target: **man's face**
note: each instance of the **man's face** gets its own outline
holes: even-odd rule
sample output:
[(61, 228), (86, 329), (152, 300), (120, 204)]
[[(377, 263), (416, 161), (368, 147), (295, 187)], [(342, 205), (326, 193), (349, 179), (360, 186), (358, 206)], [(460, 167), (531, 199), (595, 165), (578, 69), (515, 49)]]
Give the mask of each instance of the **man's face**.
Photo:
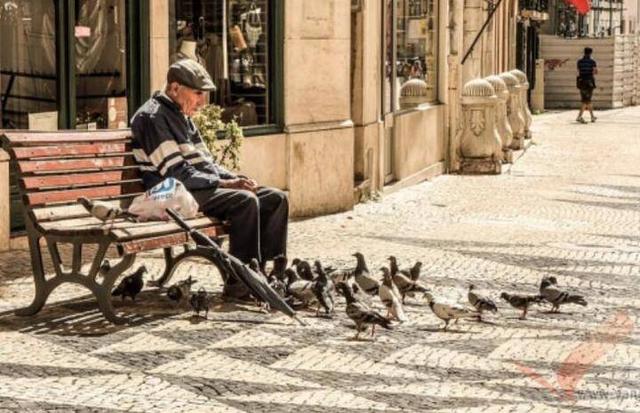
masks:
[(206, 103), (206, 92), (199, 90), (193, 89), (175, 82), (171, 84), (171, 98), (180, 106), (181, 112), (187, 116), (191, 116), (201, 109)]

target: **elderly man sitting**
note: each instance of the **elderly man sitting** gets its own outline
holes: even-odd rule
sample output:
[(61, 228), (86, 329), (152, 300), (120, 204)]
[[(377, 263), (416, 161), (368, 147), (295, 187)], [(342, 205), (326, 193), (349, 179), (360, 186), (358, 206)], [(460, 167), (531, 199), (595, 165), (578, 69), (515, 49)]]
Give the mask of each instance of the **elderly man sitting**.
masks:
[[(208, 216), (230, 221), (230, 253), (246, 263), (255, 257), (264, 268), (265, 262), (280, 254), (286, 254), (288, 215), (288, 200), (286, 194), (277, 189), (259, 186), (255, 180), (235, 174), (216, 164), (190, 117), (204, 106), (208, 91), (215, 90), (215, 86), (205, 68), (193, 60), (184, 59), (172, 64), (167, 73), (167, 83), (164, 91), (157, 92), (137, 110), (131, 121), (133, 137), (133, 153), (141, 168), (145, 187), (149, 189), (166, 178), (171, 177), (180, 180), (196, 199), (202, 212)], [(225, 291), (229, 291), (233, 281), (226, 280)]]

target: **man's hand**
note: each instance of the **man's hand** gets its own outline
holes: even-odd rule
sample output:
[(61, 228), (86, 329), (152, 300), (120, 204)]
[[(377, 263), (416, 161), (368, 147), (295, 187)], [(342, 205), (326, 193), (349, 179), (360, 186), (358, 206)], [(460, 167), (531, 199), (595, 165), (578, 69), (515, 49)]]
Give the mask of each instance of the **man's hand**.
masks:
[(258, 186), (255, 180), (249, 178), (237, 177), (239, 178), (228, 179), (219, 181), (219, 187), (222, 188), (230, 189), (247, 190), (252, 192), (256, 192)]

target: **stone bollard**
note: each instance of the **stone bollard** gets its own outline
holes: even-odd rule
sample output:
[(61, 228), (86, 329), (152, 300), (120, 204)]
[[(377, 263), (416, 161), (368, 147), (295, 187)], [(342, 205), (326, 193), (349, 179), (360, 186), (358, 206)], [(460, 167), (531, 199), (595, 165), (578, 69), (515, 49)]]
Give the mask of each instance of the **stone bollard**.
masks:
[(519, 81), (511, 73), (505, 72), (498, 75), (505, 83), (509, 92), (509, 96), (507, 106), (507, 115), (513, 135), (513, 140), (510, 148), (514, 150), (519, 150), (524, 149), (524, 144), (525, 124), (524, 117), (522, 113), (522, 106), (520, 103)]
[(492, 86), (498, 99), (496, 110), (496, 128), (499, 136), (502, 142), (503, 160), (506, 163), (513, 163), (513, 153), (510, 147), (513, 141), (513, 135), (507, 114), (507, 107), (509, 96), (507, 85), (505, 83), (500, 77), (494, 75), (485, 78)]
[(462, 127), (458, 134), (460, 160), (460, 172), (470, 174), (500, 174), (503, 155), (502, 144), (495, 125), (496, 117), (495, 112), (498, 100), (493, 88), (490, 83), (482, 79), (475, 79), (466, 83), (463, 89), (461, 100), (462, 111), (461, 115), (462, 121)]
[(400, 109), (406, 109), (415, 108), (421, 104), (427, 102), (428, 86), (424, 80), (420, 79), (410, 79), (403, 84), (400, 89)]
[(530, 129), (531, 125), (533, 121), (532, 115), (529, 107), (528, 100), (528, 91), (530, 86), (526, 74), (518, 69), (515, 69), (510, 71), (511, 74), (519, 80), (520, 86), (520, 103), (522, 106), (522, 111), (525, 123), (525, 138), (528, 139), (532, 136)]

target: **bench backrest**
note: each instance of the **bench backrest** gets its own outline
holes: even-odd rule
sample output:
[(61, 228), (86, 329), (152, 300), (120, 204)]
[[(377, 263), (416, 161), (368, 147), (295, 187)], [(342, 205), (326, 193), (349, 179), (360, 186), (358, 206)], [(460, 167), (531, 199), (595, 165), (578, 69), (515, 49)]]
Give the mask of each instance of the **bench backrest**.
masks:
[(62, 130), (54, 132), (5, 132), (2, 137), (2, 142), (15, 164), (21, 196), (26, 210), (27, 218), (34, 222), (58, 220), (88, 216), (87, 211), (77, 203), (77, 198), (83, 196), (92, 199), (99, 199), (115, 203), (122, 206), (127, 206), (133, 198), (144, 191), (139, 170), (131, 151), (131, 130), (66, 131)]

